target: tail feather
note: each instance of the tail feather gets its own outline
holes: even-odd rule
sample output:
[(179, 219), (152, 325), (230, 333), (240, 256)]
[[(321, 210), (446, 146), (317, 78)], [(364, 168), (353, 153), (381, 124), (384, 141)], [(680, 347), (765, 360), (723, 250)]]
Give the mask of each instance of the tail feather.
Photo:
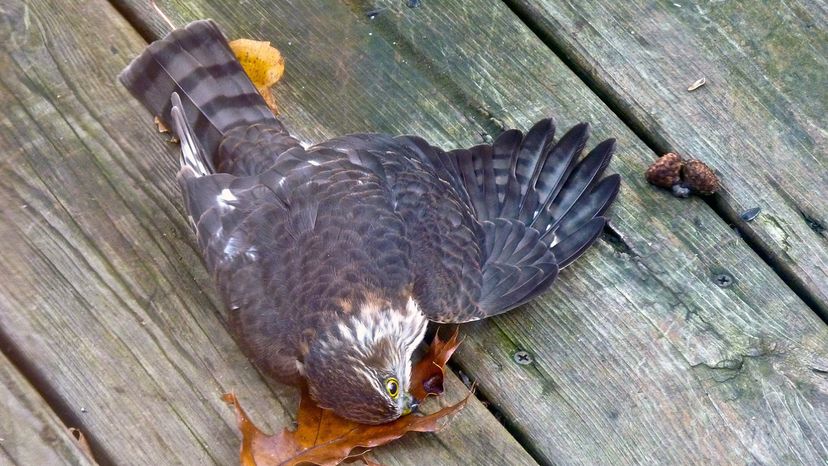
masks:
[(161, 40), (154, 42), (120, 74), (119, 79), (130, 92), (152, 113), (168, 125), (172, 124), (171, 94), (176, 93), (180, 96), (182, 116), (190, 123), (193, 133), (198, 135), (198, 141), (211, 164), (216, 158), (219, 146), (225, 135), (234, 128), (260, 123), (282, 128), (241, 67), (227, 44), (226, 39), (215, 24), (209, 20), (192, 22), (185, 27), (174, 31)]

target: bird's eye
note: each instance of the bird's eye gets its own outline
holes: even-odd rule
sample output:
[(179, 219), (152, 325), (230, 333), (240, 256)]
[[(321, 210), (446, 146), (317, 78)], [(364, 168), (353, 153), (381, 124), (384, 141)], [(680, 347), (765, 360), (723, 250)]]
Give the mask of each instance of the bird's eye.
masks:
[(386, 390), (389, 395), (394, 400), (399, 394), (399, 385), (397, 379), (393, 378), (388, 378), (385, 383)]

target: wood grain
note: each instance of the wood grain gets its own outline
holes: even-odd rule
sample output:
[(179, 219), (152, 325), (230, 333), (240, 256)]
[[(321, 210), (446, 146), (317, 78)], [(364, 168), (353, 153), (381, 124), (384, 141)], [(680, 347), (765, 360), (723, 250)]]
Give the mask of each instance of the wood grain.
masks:
[[(655, 156), (505, 5), (483, 1), (445, 1), (408, 9), (400, 2), (248, 2), (243, 9), (208, 0), (161, 2), (162, 8), (179, 24), (201, 17), (215, 17), (231, 38), (246, 37), (270, 40), (286, 54), (287, 72), (275, 91), (288, 126), (304, 140), (313, 141), (352, 131), (413, 132), (447, 148), (478, 144), (508, 125), (527, 128), (532, 121), (552, 113), (563, 128), (583, 119), (593, 122), (595, 138), (618, 137), (620, 150), (611, 167), (625, 178), (620, 199), (612, 212), (614, 233), (562, 274), (555, 288), (541, 299), (505, 316), (465, 327), (467, 342), (456, 358), (460, 369), (480, 382), (480, 388), (532, 452), (544, 462), (570, 464), (823, 462), (828, 456), (828, 432), (821, 412), (828, 410), (828, 330), (814, 314), (708, 205), (697, 199), (679, 200), (646, 184), (641, 175)], [(141, 1), (118, 2), (148, 33), (157, 37), (166, 30)], [(512, 357), (517, 349), (529, 350), (535, 362), (517, 366)], [(732, 278), (732, 285), (722, 289), (715, 280), (722, 273)]]
[[(267, 384), (241, 353), (229, 335), (182, 210), (175, 180), (177, 149), (155, 133), (150, 119), (116, 82), (115, 75), (147, 44), (106, 1), (62, 2), (57, 0), (29, 3), (4, 0), (0, 6), (0, 178), (0, 238), (4, 239), (0, 254), (0, 326), (15, 351), (83, 425), (79, 426), (114, 462), (132, 464), (232, 464), (238, 461), (239, 441), (233, 413), (219, 398), (223, 392), (234, 391), (257, 422), (270, 432), (290, 423), (296, 401), (293, 389)], [(399, 445), (376, 452), (379, 460), (387, 464), (420, 464), (423, 457), (442, 463), (469, 463), (484, 447), (494, 462), (532, 464), (532, 459), (476, 399), (459, 415), (449, 434), (412, 436)], [(464, 395), (459, 380), (453, 378), (454, 398)]]
[[(828, 5), (823, 1), (715, 2), (653, 1), (648, 0), (576, 2), (510, 0), (518, 10), (532, 19), (548, 42), (561, 51), (631, 123), (663, 152), (673, 150), (705, 161), (719, 172), (724, 188), (718, 202), (724, 214), (761, 248), (778, 269), (828, 318), (828, 181), (828, 128), (825, 117), (828, 110)], [(753, 222), (742, 221), (739, 214), (755, 207), (763, 211)], [(686, 88), (703, 76), (708, 84), (690, 93)]]
[(0, 430), (0, 464), (13, 465), (91, 465), (90, 461), (78, 447), (65, 426), (46, 402), (1, 352), (0, 354)]

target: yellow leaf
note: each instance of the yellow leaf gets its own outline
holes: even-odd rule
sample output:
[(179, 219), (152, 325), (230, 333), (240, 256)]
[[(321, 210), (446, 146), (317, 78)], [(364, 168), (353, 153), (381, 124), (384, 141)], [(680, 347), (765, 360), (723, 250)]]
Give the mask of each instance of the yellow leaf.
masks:
[(277, 106), (270, 89), (283, 75), (285, 66), (282, 54), (267, 41), (256, 41), (248, 39), (238, 39), (228, 43), (231, 49), (247, 74), (274, 114), (278, 113)]

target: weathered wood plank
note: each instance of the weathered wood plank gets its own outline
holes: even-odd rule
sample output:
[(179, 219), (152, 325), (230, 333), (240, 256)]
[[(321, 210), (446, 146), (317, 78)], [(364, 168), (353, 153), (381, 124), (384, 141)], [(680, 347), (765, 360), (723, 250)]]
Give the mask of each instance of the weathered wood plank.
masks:
[[(5, 0), (0, 8), (0, 105), (4, 110), (0, 119), (0, 198), (2, 247), (0, 251), (0, 326), (16, 349), (84, 423), (81, 427), (113, 461), (134, 464), (232, 464), (238, 461), (238, 440), (233, 413), (218, 399), (221, 393), (234, 390), (257, 421), (270, 431), (290, 423), (296, 400), (293, 388), (267, 385), (241, 354), (223, 326), (222, 317), (181, 208), (175, 178), (178, 148), (166, 144), (151, 131), (150, 119), (115, 81), (116, 74), (147, 45), (105, 0), (66, 3), (56, 0), (31, 3)], [(473, 400), (445, 435), (416, 435), (376, 454), (384, 464), (422, 464), (422, 457), (444, 464), (472, 462), (484, 447), (494, 462), (528, 464), (534, 462), (479, 401)], [(464, 395), (458, 379), (451, 377), (454, 400)]]
[[(161, 4), (178, 24), (200, 17), (216, 17), (231, 36), (272, 40), (287, 56), (287, 77), (276, 87), (286, 122), (300, 137), (312, 141), (351, 131), (415, 132), (447, 147), (469, 146), (504, 125), (522, 127), (552, 112), (563, 127), (585, 119), (594, 123), (596, 138), (618, 137), (621, 150), (611, 167), (624, 177), (622, 193), (612, 216), (615, 233), (562, 274), (557, 287), (542, 299), (506, 316), (465, 327), (466, 343), (456, 358), (463, 370), (481, 383), (481, 388), (538, 457), (551, 463), (737, 463), (802, 461), (816, 463), (828, 458), (826, 425), (820, 414), (828, 409), (828, 385), (824, 373), (828, 365), (828, 330), (761, 259), (700, 199), (678, 200), (645, 184), (642, 173), (654, 156), (503, 4), (481, 1), (445, 1), (408, 10), (401, 2), (282, 2), (252, 1), (242, 10), (216, 0), (190, 0)], [(140, 1), (122, 1), (146, 29), (160, 35), (165, 28)], [(516, 365), (511, 356), (519, 348), (533, 353), (534, 364)], [(719, 288), (713, 279), (724, 272), (736, 280), (729, 288)]]
[(92, 464), (85, 455), (76, 445), (66, 427), (43, 399), (2, 353), (0, 353), (0, 464), (11, 465), (85, 465)]
[[(720, 172), (724, 188), (720, 202), (733, 222), (766, 252), (773, 263), (806, 293), (824, 317), (828, 317), (828, 214), (828, 126), (828, 7), (824, 1), (716, 2), (676, 1), (619, 1), (575, 2), (509, 0), (536, 23), (544, 36), (559, 49), (662, 151), (675, 150), (706, 161)], [(754, 222), (739, 221), (738, 213), (759, 206), (763, 212)], [(704, 76), (708, 84), (692, 93), (687, 91), (688, 85)]]

